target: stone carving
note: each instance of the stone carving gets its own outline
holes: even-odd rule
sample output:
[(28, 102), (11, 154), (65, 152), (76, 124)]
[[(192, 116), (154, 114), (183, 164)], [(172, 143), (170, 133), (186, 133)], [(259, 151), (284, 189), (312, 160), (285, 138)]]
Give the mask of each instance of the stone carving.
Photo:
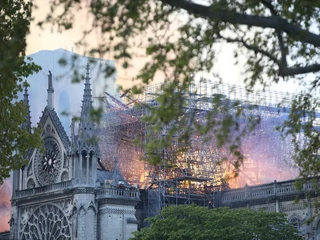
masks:
[(46, 129), (47, 133), (50, 133), (51, 131), (51, 125), (49, 124), (47, 124)]
[(294, 225), (297, 229), (300, 225), (300, 219), (298, 215), (294, 214), (289, 218), (289, 222), (293, 227)]
[(280, 211), (283, 212), (287, 212), (291, 211), (300, 210), (306, 209), (306, 207), (304, 203), (302, 202), (298, 202), (300, 203), (293, 203), (289, 204), (281, 203), (280, 206)]
[(72, 192), (77, 193), (92, 193), (92, 194), (94, 193), (94, 189), (89, 187), (79, 187), (72, 190), (74, 191)]
[(90, 208), (93, 210), (96, 215), (97, 213), (97, 208), (94, 202), (92, 201), (91, 201), (87, 208), (88, 211)]
[(67, 171), (64, 171), (61, 175), (61, 182), (64, 182), (69, 180), (69, 175)]
[(68, 168), (69, 166), (69, 156), (68, 158), (65, 152), (64, 155), (64, 161), (63, 166), (64, 168)]
[(20, 224), (21, 222), (21, 227), (27, 223), (28, 219), (29, 219), (31, 214), (29, 213), (33, 211), (32, 210), (31, 208), (27, 209), (28, 208), (23, 208), (21, 211), (21, 219)]
[(133, 206), (140, 200), (137, 200), (138, 198), (130, 200), (126, 199), (118, 198), (103, 198), (98, 200), (99, 204), (119, 204), (124, 205)]
[(33, 174), (32, 165), (32, 161), (30, 161), (27, 167), (27, 175), (28, 177), (32, 175)]
[(59, 208), (62, 210), (63, 210), (64, 214), (69, 217), (70, 216), (72, 212), (73, 204), (72, 198), (67, 199), (61, 200), (58, 203)]
[(41, 240), (58, 239), (71, 239), (71, 231), (70, 224), (67, 218), (61, 209), (54, 205), (48, 205), (43, 205), (35, 210), (30, 216), (24, 226), (19, 239), (25, 240), (23, 239), (37, 239)]
[(27, 185), (27, 189), (31, 189), (35, 187), (35, 183), (33, 179), (32, 178), (28, 180)]
[(53, 125), (56, 130), (57, 134), (62, 141), (65, 148), (68, 148), (70, 145), (70, 141), (61, 123), (57, 114), (54, 109), (45, 108), (39, 124), (40, 126), (44, 126), (48, 117), (50, 117), (52, 121)]
[(253, 209), (259, 210), (263, 210), (269, 212), (276, 212), (276, 206), (273, 204), (269, 205), (256, 205)]
[(101, 213), (114, 214), (120, 215), (127, 214), (133, 215), (135, 214), (135, 210), (124, 209), (116, 208), (106, 208), (99, 211), (100, 215)]

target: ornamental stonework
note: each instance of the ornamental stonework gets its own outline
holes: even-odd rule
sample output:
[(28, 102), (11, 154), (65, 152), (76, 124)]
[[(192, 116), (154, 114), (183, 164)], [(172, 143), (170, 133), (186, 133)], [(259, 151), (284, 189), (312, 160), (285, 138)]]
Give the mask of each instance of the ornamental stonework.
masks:
[(133, 215), (135, 214), (135, 210), (124, 209), (116, 208), (105, 208), (107, 209), (103, 209), (98, 212), (100, 213), (104, 213), (111, 214), (122, 215), (124, 214)]
[(289, 204), (281, 203), (280, 206), (280, 211), (283, 212), (287, 212), (292, 211), (305, 209), (306, 208), (305, 203), (301, 202), (297, 203), (293, 203)]
[(33, 173), (32, 167), (32, 163), (31, 161), (28, 165), (27, 170), (27, 175), (28, 177), (32, 175)]
[(35, 158), (34, 169), (35, 169), (36, 177), (40, 185), (43, 186), (52, 184), (56, 183), (59, 177), (61, 171), (62, 165), (62, 157), (61, 148), (58, 142), (53, 138), (49, 137), (44, 140), (44, 147), (37, 150)]
[(30, 178), (27, 183), (27, 189), (31, 189), (35, 187), (35, 183), (33, 179), (31, 178)]
[(20, 234), (20, 239), (31, 239), (48, 240), (61, 239), (65, 240), (69, 239), (71, 240), (71, 229), (70, 224), (63, 210), (52, 204), (47, 204), (41, 206), (37, 208), (25, 208), (21, 210), (21, 217), (20, 227), (21, 231)]

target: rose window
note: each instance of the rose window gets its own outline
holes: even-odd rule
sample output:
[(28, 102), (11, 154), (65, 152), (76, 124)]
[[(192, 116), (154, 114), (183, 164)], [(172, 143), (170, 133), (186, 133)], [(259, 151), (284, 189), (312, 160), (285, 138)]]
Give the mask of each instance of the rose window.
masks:
[(57, 182), (61, 169), (62, 156), (59, 144), (53, 139), (49, 139), (45, 140), (44, 148), (37, 151), (36, 157), (35, 160), (35, 170), (37, 178), (38, 181), (40, 185), (48, 185)]
[(30, 239), (49, 240), (54, 240), (59, 239), (64, 240), (71, 239), (71, 230), (70, 225), (66, 217), (62, 211), (57, 207), (53, 205), (43, 205), (34, 211), (26, 223), (21, 234), (21, 239), (24, 240)]

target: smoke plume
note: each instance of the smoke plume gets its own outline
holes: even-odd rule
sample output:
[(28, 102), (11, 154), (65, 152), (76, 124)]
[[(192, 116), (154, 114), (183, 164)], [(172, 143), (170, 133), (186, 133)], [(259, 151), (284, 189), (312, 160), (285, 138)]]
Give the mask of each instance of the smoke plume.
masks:
[(5, 179), (4, 184), (0, 185), (0, 232), (9, 231), (10, 229), (9, 223), (8, 223), (10, 219), (11, 205), (10, 201), (12, 194), (12, 189), (10, 181), (10, 179)]

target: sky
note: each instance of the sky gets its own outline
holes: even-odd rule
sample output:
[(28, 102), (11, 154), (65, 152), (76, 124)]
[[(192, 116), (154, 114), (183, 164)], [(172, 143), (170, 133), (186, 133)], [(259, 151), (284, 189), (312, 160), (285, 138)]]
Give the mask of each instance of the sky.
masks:
[[(53, 50), (61, 48), (80, 54), (82, 54), (84, 50), (76, 46), (75, 42), (81, 38), (84, 26), (90, 24), (90, 20), (85, 11), (80, 12), (77, 14), (75, 23), (73, 29), (60, 33), (56, 28), (46, 25), (44, 29), (39, 28), (36, 23), (45, 18), (49, 10), (49, 6), (46, 1), (40, 0), (33, 1), (38, 5), (38, 9), (34, 10), (33, 16), (36, 20), (31, 23), (30, 33), (27, 38), (27, 55), (35, 53), (42, 50)], [(241, 77), (241, 68), (233, 66), (233, 61), (229, 61), (233, 58), (233, 48), (229, 45), (221, 45), (217, 47), (219, 54), (219, 60), (216, 65), (216, 67), (223, 79), (230, 83), (239, 84)], [(124, 87), (131, 85), (131, 78), (135, 76), (143, 65), (145, 59), (139, 59), (133, 62), (133, 67), (126, 71), (125, 71), (118, 67), (118, 76), (117, 83), (126, 86)], [(95, 44), (99, 36), (97, 33), (93, 32), (88, 39), (90, 43)], [(105, 57), (109, 59), (113, 59), (110, 55)], [(157, 79), (159, 82), (163, 79)]]
[[(75, 51), (80, 51), (80, 49), (76, 49), (75, 44), (74, 44), (80, 36), (81, 31), (82, 27), (77, 24), (77, 20), (74, 28), (67, 32), (59, 33), (57, 29), (53, 28), (49, 25), (45, 25), (43, 29), (36, 25), (40, 21), (46, 18), (46, 16), (50, 10), (50, 6), (47, 1), (37, 0), (33, 0), (34, 4), (37, 5), (37, 9), (34, 9), (33, 12), (34, 21), (31, 22), (30, 33), (27, 38), (27, 55), (32, 54), (41, 50), (54, 50), (59, 48), (63, 48), (70, 51), (71, 51), (73, 47)], [(82, 19), (83, 22), (86, 19)]]
[[(31, 23), (30, 33), (27, 38), (27, 55), (35, 53), (42, 50), (53, 50), (61, 48), (74, 52), (78, 54), (83, 54), (84, 49), (77, 47), (75, 43), (81, 38), (83, 30), (91, 24), (90, 16), (86, 13), (85, 7), (77, 13), (72, 29), (61, 33), (57, 28), (46, 24), (43, 30), (39, 28), (36, 23), (44, 19), (49, 11), (50, 7), (47, 1), (39, 0), (32, 1), (39, 7), (33, 11), (33, 16), (36, 20)], [(218, 60), (215, 64), (215, 69), (225, 82), (233, 84), (242, 84), (243, 71), (243, 67), (234, 65), (233, 51), (235, 47), (234, 45), (226, 44), (215, 45), (218, 55)], [(125, 71), (120, 67), (118, 62), (115, 63), (118, 71), (117, 76), (117, 83), (125, 87), (128, 87), (132, 85), (131, 79), (139, 72), (146, 60), (147, 59), (134, 59), (132, 67)], [(272, 87), (272, 90), (279, 90), (293, 92), (298, 87), (290, 82), (290, 84), (286, 83), (281, 83)], [(97, 32), (93, 31), (93, 33), (89, 35), (87, 39), (89, 44), (95, 45), (100, 37)], [(157, 82), (162, 82), (162, 76), (158, 76)], [(107, 54), (106, 59), (112, 60), (112, 56)], [(240, 58), (240, 62), (245, 63), (245, 57)], [(212, 78), (209, 74), (205, 74), (205, 77)], [(85, 5), (87, 1), (83, 1), (84, 5)], [(142, 48), (141, 51), (145, 51)]]
[[(31, 24), (30, 33), (27, 37), (27, 45), (26, 54), (30, 55), (42, 50), (49, 50), (64, 49), (79, 54), (83, 55), (85, 49), (83, 48), (77, 47), (75, 43), (82, 37), (82, 32), (86, 26), (90, 26), (90, 18), (84, 10), (77, 13), (75, 21), (72, 29), (61, 33), (57, 28), (52, 26), (48, 24), (42, 29), (36, 24), (45, 18), (50, 9), (47, 1), (39, 0), (34, 0), (34, 3), (39, 7), (33, 11), (34, 20)], [(137, 69), (142, 67), (141, 61), (135, 61), (134, 67), (126, 71), (118, 72), (117, 77), (117, 84), (131, 85), (128, 79), (130, 79), (137, 73)], [(88, 36), (87, 40), (91, 46), (95, 46), (98, 42), (97, 41), (100, 37), (97, 32), (94, 32)], [(103, 58), (107, 59), (112, 60), (112, 57), (107, 55)], [(118, 66), (117, 69), (121, 69)]]
[[(81, 81), (73, 84), (71, 80), (74, 74), (74, 70), (69, 65), (61, 66), (58, 62), (58, 60), (63, 58), (69, 63), (75, 54), (73, 52), (59, 48), (55, 50), (42, 50), (29, 55), (35, 63), (41, 66), (41, 72), (33, 74), (26, 79), (29, 84), (28, 91), (32, 125), (36, 127), (43, 110), (47, 104), (48, 73), (51, 72), (53, 77), (54, 98), (53, 105), (68, 135), (70, 131), (70, 122), (72, 116), (79, 116), (81, 108), (80, 108), (84, 90), (84, 83)], [(89, 74), (93, 96), (98, 97), (105, 96), (104, 92), (107, 92), (112, 95), (116, 95), (115, 74), (106, 78), (100, 69), (107, 65), (114, 67), (114, 61), (103, 60), (97, 59), (100, 61), (95, 64), (90, 64)], [(86, 66), (88, 62), (88, 58), (76, 54), (77, 58), (75, 62), (78, 73), (85, 76), (86, 70)], [(20, 99), (24, 98), (23, 97), (21, 92)], [(94, 101), (94, 104), (98, 104), (98, 101)], [(69, 113), (68, 115), (62, 114), (63, 113)]]

